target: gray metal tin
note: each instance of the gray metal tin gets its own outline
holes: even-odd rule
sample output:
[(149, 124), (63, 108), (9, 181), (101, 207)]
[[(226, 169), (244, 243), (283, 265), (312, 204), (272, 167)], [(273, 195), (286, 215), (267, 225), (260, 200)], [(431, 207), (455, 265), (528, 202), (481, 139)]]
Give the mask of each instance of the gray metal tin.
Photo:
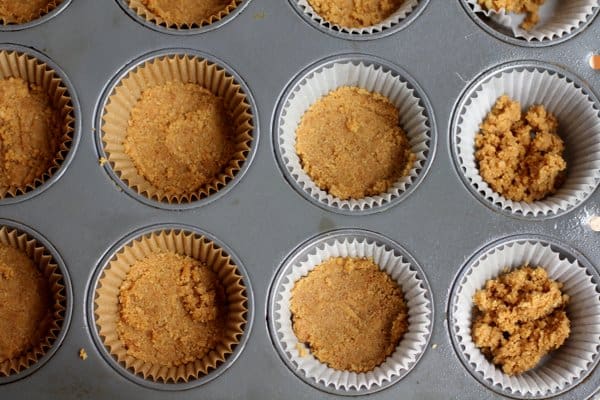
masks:
[(70, 164), (76, 152), (80, 140), (81, 132), (81, 112), (79, 102), (76, 91), (67, 76), (55, 62), (42, 53), (32, 48), (10, 43), (0, 43), (0, 50), (12, 51), (29, 55), (37, 59), (46, 64), (55, 71), (56, 74), (61, 80), (67, 89), (70, 97), (75, 118), (73, 136), (69, 150), (60, 166), (52, 176), (41, 185), (23, 194), (12, 197), (6, 197), (0, 200), (0, 204), (12, 204), (24, 201), (38, 195), (58, 181)]
[[(158, 224), (143, 228), (131, 233), (119, 241), (106, 252), (95, 271), (86, 295), (87, 304), (86, 309), (90, 332), (95, 344), (108, 364), (126, 378), (139, 385), (152, 389), (164, 391), (177, 391), (191, 389), (207, 383), (223, 374), (236, 360), (244, 349), (252, 328), (254, 317), (254, 295), (249, 277), (241, 261), (229, 247), (211, 234), (196, 227), (180, 224)], [(105, 268), (115, 255), (125, 246), (140, 237), (156, 232), (169, 230), (188, 232), (203, 236), (218, 246), (231, 258), (243, 280), (247, 299), (247, 319), (241, 339), (233, 351), (222, 364), (201, 378), (182, 383), (167, 383), (155, 382), (137, 375), (118, 362), (109, 352), (99, 334), (95, 320), (94, 309), (95, 295), (99, 280)]]
[[(556, 218), (529, 220), (509, 217), (474, 198), (453, 167), (449, 138), (453, 108), (461, 95), (483, 72), (516, 60), (533, 60), (564, 67), (597, 93), (600, 89), (600, 74), (588, 67), (589, 54), (599, 51), (600, 20), (596, 18), (576, 36), (552, 46), (534, 48), (514, 45), (489, 34), (470, 18), (459, 0), (433, 0), (406, 28), (372, 40), (345, 40), (312, 27), (284, 0), (253, 0), (230, 22), (198, 35), (171, 35), (136, 23), (115, 1), (76, 0), (46, 23), (18, 31), (0, 32), (0, 41), (40, 50), (62, 67), (79, 97), (82, 135), (72, 160), (60, 179), (36, 196), (20, 202), (0, 205), (0, 218), (18, 221), (44, 234), (68, 266), (73, 289), (73, 311), (68, 332), (54, 356), (27, 378), (0, 386), (0, 399), (63, 399), (68, 400), (121, 398), (150, 400), (217, 399), (340, 399), (306, 383), (287, 368), (270, 339), (266, 314), (269, 285), (279, 265), (291, 249), (318, 234), (341, 228), (358, 228), (373, 231), (403, 245), (418, 260), (430, 284), (435, 313), (430, 347), (408, 375), (387, 389), (364, 396), (370, 400), (489, 400), (506, 398), (480, 384), (463, 366), (455, 351), (448, 331), (446, 311), (450, 288), (461, 266), (478, 249), (501, 238), (521, 234), (545, 235), (576, 249), (595, 265), (600, 265), (600, 236), (587, 227), (590, 215), (600, 215), (600, 190), (596, 190), (581, 206)], [(280, 93), (300, 71), (334, 54), (360, 53), (382, 58), (408, 72), (426, 93), (435, 116), (440, 139), (429, 172), (415, 191), (394, 207), (366, 216), (345, 215), (317, 207), (292, 189), (278, 167), (270, 140), (261, 140), (246, 174), (229, 192), (204, 206), (172, 211), (148, 205), (122, 192), (107, 172), (99, 166), (94, 130), (99, 102), (111, 80), (126, 66), (147, 54), (177, 48), (187, 48), (217, 57), (238, 72), (251, 89), (256, 104), (255, 123), (270, 128)], [(181, 391), (168, 391), (142, 386), (125, 377), (109, 364), (91, 335), (86, 298), (96, 266), (117, 241), (146, 226), (166, 223), (198, 226), (233, 248), (249, 274), (254, 294), (256, 318), (243, 351), (225, 373), (199, 386)], [(600, 387), (600, 368), (596, 367), (584, 381), (555, 399), (566, 400), (589, 399)], [(78, 358), (78, 350), (84, 347), (89, 357), (84, 361)]]
[(69, 329), (73, 307), (73, 291), (68, 271), (66, 266), (59, 253), (49, 241), (43, 236), (31, 228), (25, 225), (15, 221), (4, 219), (0, 219), (0, 227), (6, 227), (15, 229), (20, 233), (24, 233), (30, 238), (34, 239), (47, 250), (58, 267), (58, 271), (62, 276), (62, 282), (64, 286), (65, 303), (65, 310), (64, 319), (60, 331), (52, 345), (44, 355), (34, 364), (30, 367), (18, 373), (4, 377), (0, 377), (0, 385), (7, 384), (26, 378), (40, 369), (50, 360), (60, 347)]

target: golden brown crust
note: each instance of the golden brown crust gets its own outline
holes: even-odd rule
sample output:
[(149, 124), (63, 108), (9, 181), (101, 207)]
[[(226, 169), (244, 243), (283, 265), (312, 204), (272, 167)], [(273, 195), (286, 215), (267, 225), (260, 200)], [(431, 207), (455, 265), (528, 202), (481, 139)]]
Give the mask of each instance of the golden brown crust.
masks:
[(233, 124), (222, 99), (199, 85), (179, 82), (169, 82), (164, 85), (152, 87), (145, 90), (131, 111), (127, 135), (124, 145), (126, 154), (131, 158), (139, 174), (155, 187), (173, 196), (186, 195), (196, 192), (202, 187), (214, 181), (233, 157), (235, 146)]
[(19, 358), (29, 352), (46, 338), (53, 323), (52, 308), (53, 301), (48, 281), (25, 253), (8, 245), (0, 244), (0, 363), (5, 361)]
[(169, 24), (184, 25), (190, 26), (194, 24), (199, 24), (203, 21), (208, 20), (212, 17), (217, 15), (231, 5), (235, 5), (235, 0), (205, 0), (201, 1), (195, 0), (141, 0), (142, 4), (148, 8), (148, 10), (164, 20)]
[(7, 190), (11, 188), (24, 188), (34, 183), (35, 179), (41, 179), (53, 164), (59, 150), (63, 134), (61, 125), (62, 119), (59, 112), (54, 108), (48, 95), (41, 87), (30, 84), (19, 78), (9, 78), (0, 81), (0, 188)]
[(145, 362), (167, 367), (183, 365), (203, 358), (221, 342), (224, 334), (227, 311), (225, 292), (216, 274), (205, 265), (190, 257), (167, 252), (151, 255), (133, 264), (121, 286), (119, 296), (120, 318), (117, 327), (117, 332), (129, 355)]
[(312, 105), (303, 116), (296, 133), (296, 150), (300, 158), (303, 169), (320, 188), (341, 199), (360, 199), (365, 197), (384, 193), (403, 176), (407, 175), (414, 163), (416, 157), (412, 152), (406, 135), (400, 127), (398, 111), (392, 103), (384, 96), (355, 87), (342, 87), (331, 92)]
[(0, 19), (5, 23), (25, 23), (31, 21), (40, 17), (47, 12), (49, 8), (53, 8), (59, 1), (53, 0), (0, 0)]
[(371, 26), (380, 23), (397, 11), (404, 2), (404, 0), (308, 0), (309, 3), (320, 16), (327, 21), (344, 27), (353, 28), (357, 28)]
[(507, 12), (522, 13), (526, 14), (525, 18), (521, 25), (521, 28), (530, 31), (539, 21), (539, 16), (538, 12), (540, 7), (545, 3), (545, 0), (479, 0), (479, 4), (485, 9), (498, 11), (504, 8)]
[(558, 122), (555, 116), (540, 105), (533, 105), (524, 115), (521, 111), (520, 104), (505, 95), (500, 97), (480, 127), (480, 131), (475, 138), (476, 151), (475, 155), (478, 162), (480, 175), (496, 192), (513, 201), (532, 202), (543, 199), (556, 192), (562, 183), (567, 165), (563, 157), (564, 144), (557, 132)]
[(485, 288), (476, 292), (473, 300), (477, 310), (472, 329), (474, 343), (508, 375), (517, 375), (534, 368), (547, 353), (560, 347), (570, 334), (570, 322), (564, 310), (570, 298), (561, 292), (562, 284), (548, 278), (547, 272), (541, 267), (533, 268), (526, 266), (486, 282)]
[(306, 276), (297, 281), (292, 291), (291, 306), (293, 328), (298, 340), (307, 344), (316, 358), (334, 369), (352, 371), (357, 373), (372, 371), (394, 352), (403, 335), (408, 329), (408, 313), (401, 288), (370, 259), (346, 258), (332, 258), (317, 266)]

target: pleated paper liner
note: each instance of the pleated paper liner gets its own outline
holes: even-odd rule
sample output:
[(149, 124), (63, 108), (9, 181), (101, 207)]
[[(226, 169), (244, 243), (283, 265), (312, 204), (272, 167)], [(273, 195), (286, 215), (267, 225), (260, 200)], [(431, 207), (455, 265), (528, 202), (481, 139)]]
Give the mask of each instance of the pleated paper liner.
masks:
[[(8, 20), (4, 17), (0, 15), (0, 24), (5, 25), (3, 26), (10, 25), (15, 25), (24, 24), (35, 20), (44, 16), (52, 11), (60, 5), (64, 0), (55, 0), (50, 2), (44, 7), (39, 10), (39, 14), (37, 16), (30, 20), (18, 21), (14, 21)], [(25, 1), (27, 0), (20, 0)]]
[(409, 16), (424, 0), (405, 0), (399, 8), (387, 18), (383, 21), (377, 24), (369, 26), (357, 28), (351, 27), (345, 27), (335, 23), (328, 21), (318, 14), (310, 4), (308, 0), (290, 0), (295, 2), (303, 13), (315, 23), (327, 29), (348, 34), (354, 36), (359, 36), (368, 35), (385, 31), (393, 28), (399, 24)]
[(479, 5), (478, 0), (465, 0), (475, 13), (480, 14), (491, 19), (496, 23), (510, 30), (515, 38), (523, 39), (528, 42), (537, 41), (548, 41), (560, 39), (576, 30), (581, 26), (587, 23), (599, 6), (598, 0), (571, 0), (567, 1), (557, 0), (546, 0), (545, 4), (539, 9), (540, 21), (532, 29), (528, 31), (520, 27), (524, 14), (507, 13), (504, 9), (498, 11), (485, 9)]
[[(284, 170), (311, 199), (330, 208), (352, 212), (362, 212), (381, 208), (392, 203), (405, 193), (423, 177), (426, 171), (426, 166), (433, 155), (433, 129), (432, 114), (425, 104), (424, 95), (403, 77), (387, 68), (357, 56), (350, 60), (335, 60), (324, 64), (300, 79), (283, 101), (283, 105), (277, 121), (276, 143), (279, 147)], [(297, 128), (304, 114), (312, 104), (335, 89), (344, 86), (356, 86), (371, 92), (376, 92), (388, 98), (398, 110), (402, 130), (406, 133), (412, 152), (416, 157), (412, 167), (407, 175), (402, 177), (384, 193), (359, 199), (341, 199), (319, 188), (301, 166), (300, 159), (295, 149)]]
[(60, 111), (60, 115), (62, 119), (62, 138), (53, 163), (43, 175), (38, 177), (30, 184), (24, 187), (0, 187), (0, 199), (11, 198), (27, 193), (41, 186), (47, 181), (59, 170), (69, 151), (73, 140), (75, 128), (75, 115), (72, 101), (67, 88), (57, 72), (41, 61), (30, 55), (16, 51), (9, 51), (0, 49), (0, 80), (11, 78), (20, 78), (27, 82), (42, 87), (47, 93), (52, 103), (53, 108)]
[[(158, 56), (144, 62), (121, 79), (110, 94), (102, 115), (101, 138), (110, 165), (122, 181), (139, 194), (156, 201), (171, 204), (188, 203), (205, 198), (225, 187), (241, 169), (250, 151), (253, 138), (253, 118), (250, 104), (241, 86), (224, 68), (197, 56), (181, 55)], [(232, 158), (215, 179), (195, 192), (181, 195), (174, 195), (154, 186), (139, 174), (132, 160), (125, 152), (124, 143), (127, 136), (127, 129), (131, 111), (145, 89), (164, 84), (173, 81), (198, 84), (222, 99), (231, 116), (231, 120), (235, 125), (235, 149)]]
[(52, 296), (51, 312), (53, 319), (48, 331), (43, 340), (17, 358), (4, 361), (0, 363), (0, 377), (8, 377), (23, 371), (37, 363), (48, 351), (56, 340), (63, 326), (66, 310), (66, 293), (63, 276), (50, 252), (36, 240), (27, 234), (10, 227), (0, 226), (0, 243), (17, 249), (25, 253), (34, 263), (42, 274), (48, 281), (48, 286)]
[[(366, 235), (362, 237), (351, 237), (342, 234), (322, 244), (310, 244), (306, 256), (286, 268), (280, 284), (273, 293), (275, 304), (272, 317), (275, 321), (276, 336), (289, 360), (298, 372), (312, 382), (327, 388), (331, 387), (340, 393), (351, 391), (362, 393), (376, 390), (386, 384), (399, 380), (414, 367), (424, 352), (432, 329), (432, 305), (429, 287), (418, 268), (396, 250)], [(291, 293), (295, 283), (321, 263), (333, 257), (347, 257), (370, 258), (401, 287), (408, 308), (409, 326), (393, 354), (372, 371), (364, 373), (336, 370), (319, 361), (311, 352), (309, 347), (299, 342), (293, 330), (290, 307)]]
[[(546, 217), (555, 216), (571, 210), (584, 201), (591, 195), (600, 182), (600, 119), (598, 105), (588, 90), (551, 66), (522, 63), (512, 67), (503, 68), (498, 72), (488, 74), (474, 85), (474, 89), (460, 103), (456, 113), (456, 120), (453, 126), (455, 156), (461, 172), (478, 195), (490, 204), (514, 215), (533, 217)], [(523, 109), (536, 104), (544, 105), (548, 111), (556, 115), (559, 122), (559, 134), (565, 143), (565, 153), (567, 164), (567, 178), (557, 192), (544, 199), (530, 203), (513, 201), (494, 191), (481, 177), (475, 157), (475, 137), (480, 130), (479, 126), (484, 120), (498, 98), (505, 94), (520, 102)]]
[[(457, 351), (461, 352), (470, 369), (485, 384), (505, 395), (521, 398), (544, 398), (557, 395), (573, 387), (590, 372), (598, 361), (598, 351), (600, 347), (600, 294), (596, 275), (569, 254), (564, 253), (543, 240), (533, 238), (503, 240), (478, 256), (468, 264), (452, 292), (451, 303), (452, 315), (449, 323)], [(473, 296), (477, 290), (484, 288), (487, 280), (496, 278), (508, 269), (518, 268), (526, 265), (543, 267), (547, 271), (549, 278), (563, 283), (562, 291), (571, 297), (566, 312), (571, 322), (571, 333), (563, 346), (551, 353), (535, 368), (519, 375), (511, 376), (504, 374), (501, 369), (490, 362), (475, 345), (472, 339), (471, 330), (473, 311)]]
[(148, 22), (160, 26), (171, 29), (179, 30), (196, 29), (210, 25), (221, 20), (227, 16), (245, 1), (250, 1), (248, 0), (231, 0), (229, 4), (217, 13), (207, 18), (188, 24), (181, 24), (168, 21), (153, 12), (146, 7), (141, 0), (123, 0), (136, 14)]
[[(101, 274), (95, 294), (94, 309), (95, 320), (101, 340), (108, 351), (126, 369), (151, 381), (165, 383), (187, 382), (208, 374), (226, 360), (240, 340), (246, 326), (247, 300), (242, 277), (230, 256), (214, 243), (201, 235), (184, 231), (168, 230), (159, 230), (132, 240), (121, 248), (107, 265)], [(215, 272), (225, 289), (228, 304), (226, 331), (221, 342), (203, 358), (177, 367), (170, 367), (148, 363), (129, 355), (117, 332), (117, 326), (119, 319), (119, 299), (120, 287), (133, 263), (154, 253), (172, 252), (194, 258), (204, 263)]]

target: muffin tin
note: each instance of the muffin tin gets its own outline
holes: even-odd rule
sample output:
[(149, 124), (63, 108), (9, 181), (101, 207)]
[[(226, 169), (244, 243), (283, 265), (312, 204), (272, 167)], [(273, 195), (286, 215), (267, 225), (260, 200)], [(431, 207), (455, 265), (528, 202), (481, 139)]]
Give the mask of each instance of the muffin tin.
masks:
[[(589, 67), (588, 58), (599, 49), (600, 22), (592, 17), (573, 37), (531, 47), (519, 40), (500, 40), (474, 21), (462, 0), (419, 1), (419, 6), (401, 23), (377, 33), (344, 33), (307, 21), (294, 0), (247, 0), (222, 23), (193, 31), (161, 29), (139, 21), (128, 12), (125, 1), (74, 0), (34, 23), (0, 31), (0, 49), (20, 48), (47, 57), (64, 74), (77, 101), (76, 142), (71, 148), (69, 161), (52, 184), (42, 185), (39, 193), (16, 202), (0, 201), (0, 218), (43, 236), (63, 261), (72, 286), (68, 297), (73, 307), (63, 341), (57, 341), (45, 363), (39, 363), (9, 381), (0, 379), (0, 398), (30, 398), (99, 399), (115, 397), (148, 399), (221, 398), (263, 399), (268, 398), (337, 398), (341, 395), (365, 396), (370, 390), (338, 390), (319, 386), (305, 376), (298, 377), (277, 350), (276, 337), (268, 330), (273, 321), (268, 294), (278, 286), (277, 272), (312, 238), (334, 236), (344, 227), (361, 236), (368, 233), (396, 246), (418, 266), (429, 285), (432, 312), (431, 336), (421, 355), (407, 373), (367, 395), (371, 399), (463, 399), (536, 398), (541, 396), (506, 392), (475, 375), (465, 363), (448, 318), (454, 300), (452, 288), (462, 276), (462, 265), (498, 241), (542, 238), (577, 256), (596, 281), (600, 264), (600, 236), (588, 226), (591, 216), (600, 215), (600, 192), (595, 181), (588, 196), (566, 212), (539, 218), (522, 218), (485, 204), (472, 194), (453, 158), (452, 118), (465, 92), (485, 73), (509, 64), (539, 63), (572, 76), (594, 99), (600, 91), (600, 75)], [(253, 293), (245, 336), (221, 374), (210, 373), (194, 383), (161, 385), (137, 381), (119, 369), (102, 348), (94, 328), (91, 304), (98, 271), (120, 242), (156, 226), (199, 228), (237, 256)], [(194, 207), (162, 207), (126, 193), (106, 164), (101, 167), (97, 128), (105, 97), (120, 73), (150, 54), (168, 54), (175, 50), (203, 55), (234, 71), (253, 100), (254, 146), (235, 185)], [(370, 213), (338, 212), (315, 204), (300, 193), (278, 165), (274, 125), (287, 88), (311, 67), (330, 61), (359, 57), (383, 62), (416, 87), (431, 120), (431, 137), (435, 140), (417, 186), (399, 201)], [(567, 390), (557, 392), (554, 398), (573, 400), (592, 399), (600, 386), (600, 371), (595, 358), (589, 372)], [(85, 361), (78, 357), (81, 348), (89, 355)]]

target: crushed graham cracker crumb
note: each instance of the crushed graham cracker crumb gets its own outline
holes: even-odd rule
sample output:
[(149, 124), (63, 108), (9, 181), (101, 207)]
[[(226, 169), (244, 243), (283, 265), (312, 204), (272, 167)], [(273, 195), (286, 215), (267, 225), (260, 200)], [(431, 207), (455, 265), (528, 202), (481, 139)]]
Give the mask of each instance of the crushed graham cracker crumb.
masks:
[(503, 274), (496, 278), (487, 281), (484, 289), (477, 291), (473, 299), (476, 309), (472, 332), (473, 339), (476, 346), (508, 375), (517, 375), (534, 368), (547, 353), (560, 347), (570, 335), (570, 322), (565, 310), (569, 297), (561, 292), (562, 284), (549, 278), (544, 268), (524, 266), (511, 272)]

